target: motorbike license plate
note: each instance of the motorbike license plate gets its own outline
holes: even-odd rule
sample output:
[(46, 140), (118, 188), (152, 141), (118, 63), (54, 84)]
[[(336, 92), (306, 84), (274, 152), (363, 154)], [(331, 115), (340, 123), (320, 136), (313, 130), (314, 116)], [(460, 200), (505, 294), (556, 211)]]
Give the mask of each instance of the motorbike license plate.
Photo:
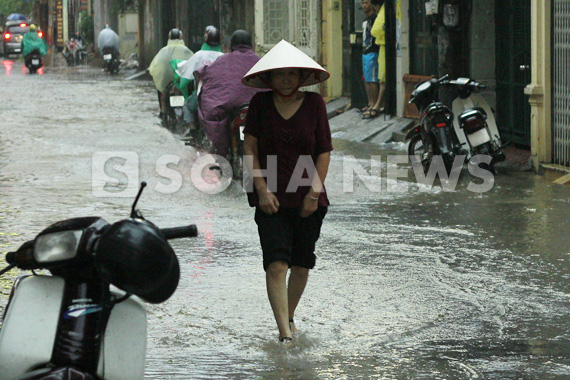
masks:
[(245, 126), (240, 126), (239, 128), (240, 136), (240, 140), (243, 141), (244, 141), (244, 132)]
[(170, 106), (173, 107), (182, 107), (184, 104), (184, 97), (182, 96), (171, 96), (170, 99)]
[(14, 52), (17, 53), (21, 52), (21, 49), (16, 48), (15, 50), (14, 48)]
[(110, 54), (106, 54), (103, 56), (104, 60), (110, 60), (112, 59), (112, 55)]
[(32, 59), (32, 61), (31, 61), (33, 65), (39, 65), (39, 60), (37, 59)]

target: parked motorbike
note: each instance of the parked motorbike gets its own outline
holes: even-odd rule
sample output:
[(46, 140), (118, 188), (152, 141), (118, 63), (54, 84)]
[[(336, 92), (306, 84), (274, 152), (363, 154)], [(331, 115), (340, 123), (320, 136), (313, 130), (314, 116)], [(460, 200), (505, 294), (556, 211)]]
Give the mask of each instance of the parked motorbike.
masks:
[(82, 41), (78, 38), (72, 37), (70, 40), (66, 41), (65, 47), (62, 53), (66, 60), (68, 66), (73, 66), (81, 64), (84, 64), (87, 56), (87, 52), (83, 45)]
[(26, 55), (25, 60), (25, 65), (28, 69), (31, 74), (36, 73), (38, 69), (42, 67), (43, 65), (43, 60), (42, 56), (39, 51), (36, 49), (30, 53)]
[(461, 147), (459, 140), (453, 126), (453, 113), (450, 108), (439, 101), (438, 91), (440, 86), (447, 86), (451, 82), (447, 80), (448, 74), (439, 79), (433, 78), (419, 84), (412, 93), (409, 103), (416, 105), (420, 113), (420, 122), (408, 132), (405, 141), (409, 141), (408, 152), (410, 156), (420, 155), (421, 164), (426, 172), (428, 170), (434, 156), (441, 156), (447, 172), (449, 174), (453, 166), (456, 156), (461, 155), (466, 155), (467, 151)]
[(112, 75), (118, 74), (119, 70), (120, 62), (117, 56), (115, 49), (108, 47), (103, 47), (102, 51), (103, 55), (104, 65), (104, 69)]
[[(4, 315), (0, 338), (0, 378), (5, 379), (47, 380), (98, 379), (144, 379), (147, 324), (146, 311), (141, 299), (151, 303), (163, 303), (176, 291), (180, 275), (178, 259), (166, 239), (184, 238), (198, 235), (195, 226), (160, 229), (144, 218), (135, 207), (145, 185), (144, 181), (132, 207), (130, 218), (111, 224), (99, 217), (84, 217), (64, 220), (51, 225), (38, 234), (34, 240), (24, 243), (17, 251), (6, 253), (6, 261), (10, 264), (0, 275), (15, 267), (25, 270), (31, 270), (33, 274), (19, 277), (14, 284)], [(34, 271), (46, 268), (52, 275), (40, 275)]]
[(478, 92), (487, 87), (468, 78), (459, 78), (449, 83), (457, 89), (457, 98), (453, 101), (452, 106), (453, 113), (459, 116), (454, 121), (454, 127), (457, 135), (462, 146), (466, 146), (468, 151), (467, 160), (478, 155), (484, 155), (492, 157), (489, 163), (480, 162), (480, 166), (494, 173), (495, 171), (494, 165), (505, 160), (505, 156), (503, 149), (506, 144), (502, 143), (492, 109), (485, 100)]

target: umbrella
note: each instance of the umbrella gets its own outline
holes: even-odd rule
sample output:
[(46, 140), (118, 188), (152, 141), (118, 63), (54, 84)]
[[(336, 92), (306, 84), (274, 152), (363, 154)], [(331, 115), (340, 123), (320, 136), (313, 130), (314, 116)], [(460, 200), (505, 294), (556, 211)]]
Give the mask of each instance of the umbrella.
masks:
[(14, 14), (10, 14), (7, 18), (7, 21), (14, 21), (23, 20), (27, 20), (27, 18), (25, 15), (17, 13), (12, 13)]

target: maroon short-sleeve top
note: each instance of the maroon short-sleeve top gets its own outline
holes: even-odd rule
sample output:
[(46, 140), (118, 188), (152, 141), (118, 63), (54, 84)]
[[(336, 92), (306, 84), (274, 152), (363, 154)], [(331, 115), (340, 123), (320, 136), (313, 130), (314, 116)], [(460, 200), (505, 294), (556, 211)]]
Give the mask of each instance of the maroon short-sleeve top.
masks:
[[(285, 120), (277, 110), (273, 98), (273, 91), (256, 93), (251, 100), (247, 115), (244, 133), (256, 137), (258, 141), (258, 153), (261, 169), (268, 170), (265, 175), (269, 188), (277, 197), (281, 207), (290, 208), (301, 207), (304, 198), (310, 189), (307, 169), (313, 168), (319, 155), (333, 150), (325, 102), (319, 94), (312, 92), (305, 92), (304, 98), (299, 108), (293, 116)], [(276, 160), (276, 189), (272, 189), (272, 180), (267, 176), (274, 172), (268, 165), (268, 161), (271, 167)], [(249, 205), (258, 206), (258, 198), (254, 188), (248, 195)], [(319, 206), (329, 206), (325, 187), (319, 197)]]

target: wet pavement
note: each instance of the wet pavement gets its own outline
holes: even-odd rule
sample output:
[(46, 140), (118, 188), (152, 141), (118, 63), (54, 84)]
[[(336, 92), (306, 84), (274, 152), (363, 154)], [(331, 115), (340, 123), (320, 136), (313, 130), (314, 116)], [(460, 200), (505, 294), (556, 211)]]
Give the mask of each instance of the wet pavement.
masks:
[[(405, 155), (405, 144), (369, 144), (337, 139), (326, 184), (331, 202), (317, 250), (318, 260), (295, 318), (302, 332), (290, 349), (279, 345), (270, 307), (265, 294), (265, 282), (253, 213), (240, 186), (235, 182), (219, 194), (209, 195), (199, 190), (191, 171), (198, 154), (158, 125), (156, 93), (149, 81), (125, 81), (125, 73), (113, 78), (95, 68), (46, 67), (42, 75), (27, 75), (21, 61), (2, 61), (0, 72), (3, 96), (0, 106), (0, 239), (1, 251), (13, 250), (52, 222), (71, 217), (98, 215), (112, 222), (128, 217), (132, 198), (118, 194), (142, 179), (150, 183), (138, 205), (145, 216), (163, 228), (195, 222), (200, 230), (200, 237), (172, 242), (180, 260), (182, 276), (177, 293), (163, 305), (148, 305), (149, 332), (146, 379), (570, 379), (570, 337), (568, 333), (570, 297), (570, 220), (570, 189), (531, 173), (498, 168), (491, 190), (482, 193), (469, 190), (482, 179), (463, 173), (452, 191), (445, 191), (437, 180), (434, 186), (417, 185), (410, 164), (388, 164), (388, 157)], [(106, 169), (107, 187), (100, 187), (102, 156), (117, 159), (115, 169)], [(0, 309), (5, 305), (10, 287), (8, 278), (0, 280)], [(138, 178), (130, 177), (119, 170), (125, 161), (137, 169)], [(165, 174), (163, 162), (179, 176)], [(396, 179), (396, 169), (404, 170)]]

